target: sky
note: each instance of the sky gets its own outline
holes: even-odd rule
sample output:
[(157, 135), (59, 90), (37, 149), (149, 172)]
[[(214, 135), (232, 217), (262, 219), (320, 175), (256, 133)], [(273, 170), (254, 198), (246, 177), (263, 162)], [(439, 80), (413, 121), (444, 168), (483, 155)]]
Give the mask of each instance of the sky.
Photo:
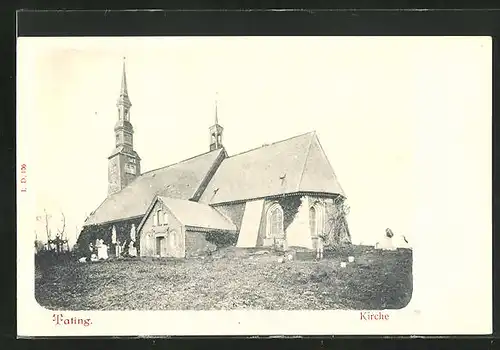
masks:
[(224, 128), (224, 145), (230, 155), (307, 132), (315, 130), (345, 192), (351, 209), (348, 221), (354, 243), (373, 244), (382, 238), (387, 227), (409, 239), (410, 244), (450, 232), (464, 239), (472, 231), (491, 231), (491, 74), (491, 39), (484, 37), (262, 37), (75, 38), (19, 38), (18, 46), (18, 160), (28, 166), (28, 194), (35, 230), (44, 231), (34, 219), (46, 209), (52, 216), (51, 227), (56, 231), (64, 212), (69, 241), (73, 244), (85, 218), (107, 195), (107, 159), (114, 147), (114, 125), (118, 116), (116, 106), (121, 81), (122, 59), (126, 57), (128, 91), (132, 103), (131, 119), (134, 129), (134, 147), (142, 159), (142, 172), (170, 164), (209, 151), (208, 127), (213, 123), (216, 95), (219, 121)]

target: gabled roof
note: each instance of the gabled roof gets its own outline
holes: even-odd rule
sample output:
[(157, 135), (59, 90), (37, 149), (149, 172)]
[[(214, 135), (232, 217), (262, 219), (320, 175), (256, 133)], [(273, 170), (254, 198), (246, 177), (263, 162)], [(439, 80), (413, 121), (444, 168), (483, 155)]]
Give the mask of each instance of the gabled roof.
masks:
[(85, 225), (96, 224), (125, 219), (144, 215), (153, 198), (157, 195), (162, 195), (174, 198), (185, 199), (190, 199), (196, 194), (202, 184), (206, 183), (206, 178), (212, 174), (221, 161), (226, 155), (225, 150), (222, 148), (168, 166), (147, 172), (142, 174), (122, 190), (106, 198), (98, 208), (93, 212), (85, 223)]
[(320, 144), (316, 132), (310, 132), (229, 157), (224, 159), (200, 198), (200, 202), (211, 204), (218, 204), (299, 192), (312, 192), (345, 195), (327, 158)]
[[(188, 200), (170, 198), (162, 196), (156, 197), (163, 203), (182, 224), (186, 226), (198, 228), (213, 229), (231, 231), (236, 231), (236, 226), (227, 218), (215, 209), (208, 205)], [(154, 206), (152, 204), (150, 211)]]

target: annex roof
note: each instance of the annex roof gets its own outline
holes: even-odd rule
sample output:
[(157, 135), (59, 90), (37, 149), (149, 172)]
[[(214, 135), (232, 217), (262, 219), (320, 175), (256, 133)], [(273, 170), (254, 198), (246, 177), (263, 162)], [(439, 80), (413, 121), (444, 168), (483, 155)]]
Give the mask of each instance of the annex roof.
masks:
[(218, 211), (209, 205), (191, 201), (189, 200), (176, 199), (162, 196), (158, 196), (158, 199), (162, 202), (183, 225), (193, 227), (199, 228), (214, 229), (230, 231), (236, 231), (236, 226), (227, 218)]

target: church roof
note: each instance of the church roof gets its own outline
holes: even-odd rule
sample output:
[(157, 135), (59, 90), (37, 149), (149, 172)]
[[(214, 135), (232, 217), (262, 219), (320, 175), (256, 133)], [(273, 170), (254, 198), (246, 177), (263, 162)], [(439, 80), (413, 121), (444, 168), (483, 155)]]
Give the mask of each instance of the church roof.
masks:
[(89, 217), (84, 225), (99, 224), (117, 220), (121, 220), (144, 215), (154, 197), (158, 195), (181, 199), (189, 199), (195, 196), (199, 192), (199, 188), (207, 181), (207, 177), (211, 174), (226, 154), (224, 149), (218, 149), (168, 166), (147, 172), (142, 174), (127, 186), (120, 191), (107, 197), (101, 204)]
[(193, 227), (199, 228), (214, 229), (232, 231), (236, 231), (236, 227), (229, 219), (225, 217), (215, 209), (208, 205), (187, 200), (177, 199), (162, 196), (158, 196), (158, 199), (162, 201), (164, 204), (183, 225)]
[(225, 158), (200, 198), (200, 202), (211, 204), (218, 204), (299, 192), (312, 192), (345, 195), (337, 179), (333, 169), (323, 149), (315, 132), (310, 132), (229, 157)]

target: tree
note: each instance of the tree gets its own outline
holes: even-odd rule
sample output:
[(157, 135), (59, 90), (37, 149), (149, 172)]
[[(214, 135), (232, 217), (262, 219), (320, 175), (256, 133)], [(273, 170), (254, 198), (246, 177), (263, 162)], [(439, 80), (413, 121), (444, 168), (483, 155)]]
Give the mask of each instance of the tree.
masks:
[(58, 236), (59, 234), (62, 240), (64, 237), (66, 223), (65, 218), (65, 216), (63, 212), (61, 212), (62, 218), (62, 229), (57, 228), (58, 234)]
[(47, 213), (46, 209), (44, 209), (44, 214), (45, 226), (47, 238), (47, 241), (51, 240), (51, 232), (49, 226), (49, 220), (51, 217), (52, 216)]
[(327, 234), (326, 240), (328, 243), (336, 245), (344, 243), (351, 243), (351, 237), (347, 223), (347, 217), (350, 212), (350, 206), (346, 203), (345, 198), (339, 196), (335, 198), (333, 202), (334, 208), (332, 215), (329, 215), (328, 223), (330, 228), (330, 230)]
[(48, 249), (54, 251), (58, 253), (62, 252), (66, 246), (66, 250), (69, 250), (68, 242), (64, 235), (65, 235), (66, 223), (65, 216), (63, 212), (61, 212), (62, 220), (61, 218), (62, 227), (56, 228), (57, 232), (55, 239), (52, 238), (52, 231), (49, 225), (49, 220), (52, 216), (47, 213), (46, 209), (44, 209), (44, 213), (45, 213), (44, 217), (46, 234), (47, 234), (47, 239)]

